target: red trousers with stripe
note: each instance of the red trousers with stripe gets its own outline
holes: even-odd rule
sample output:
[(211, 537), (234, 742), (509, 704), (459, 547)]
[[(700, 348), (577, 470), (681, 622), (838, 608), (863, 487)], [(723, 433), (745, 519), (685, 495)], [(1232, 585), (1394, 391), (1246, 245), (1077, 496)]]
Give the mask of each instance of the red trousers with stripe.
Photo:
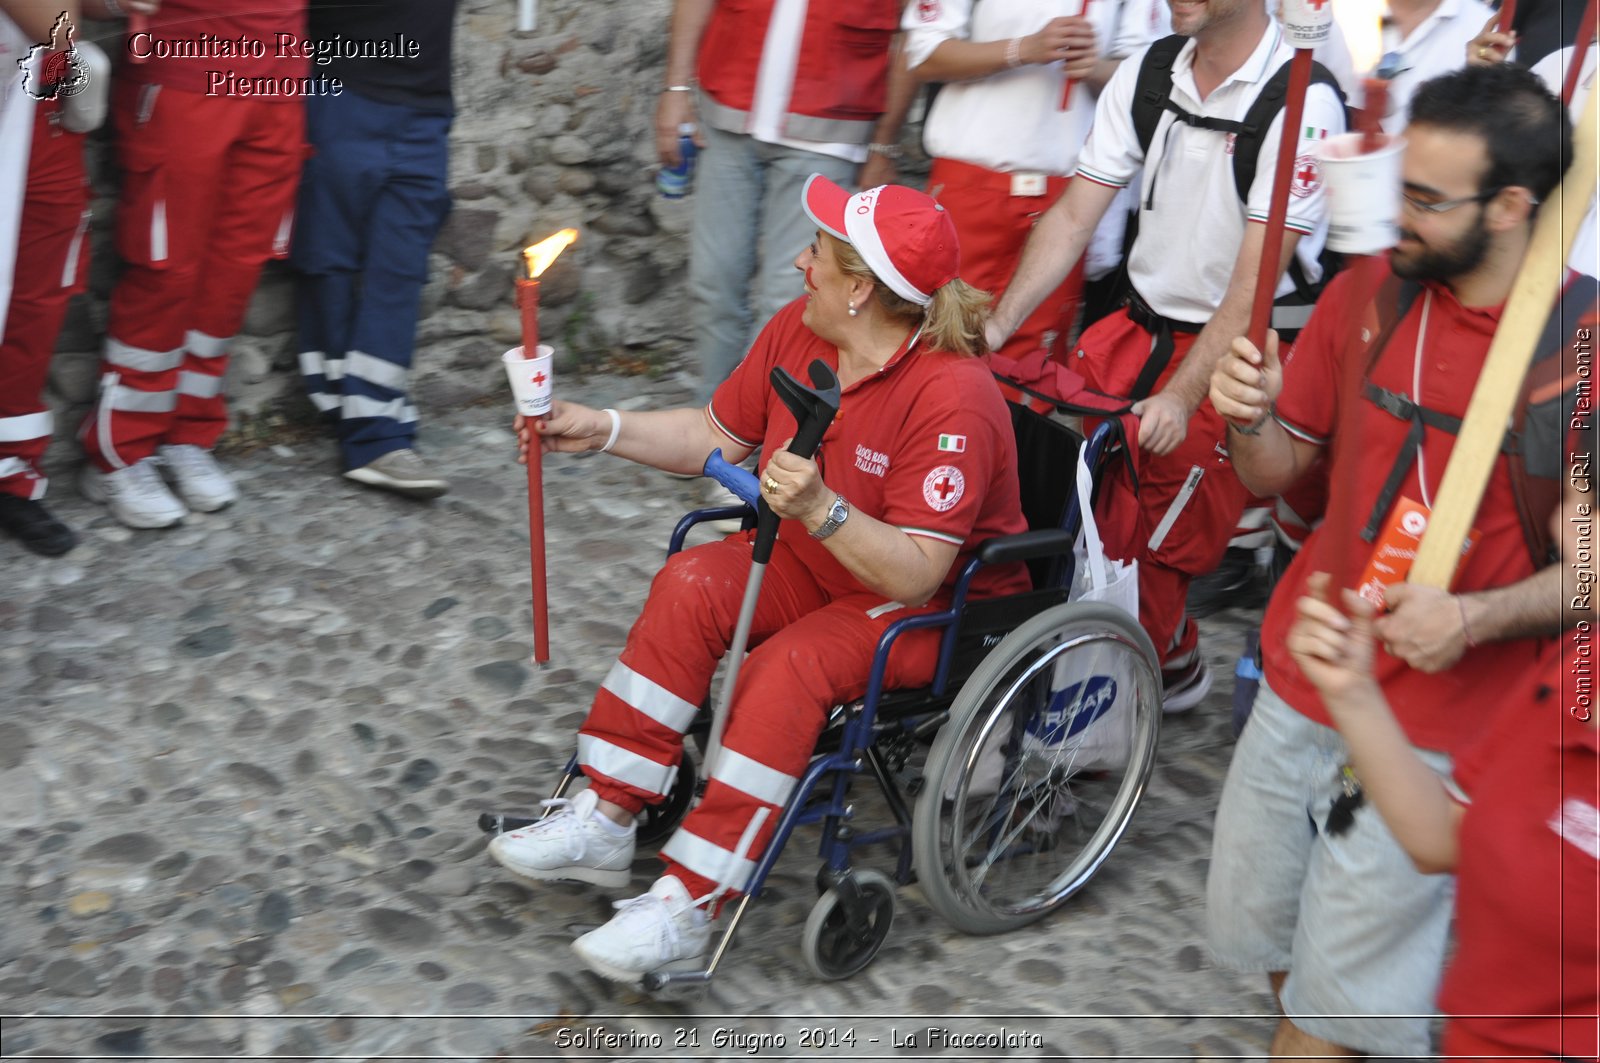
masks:
[[(810, 759), (830, 708), (863, 695), (878, 636), (897, 619), (942, 607), (939, 601), (913, 610), (866, 591), (821, 587), (780, 538), (765, 575), (751, 631), (752, 650), (741, 668), (723, 743), (703, 798), (662, 851), (667, 873), (681, 878), (693, 897), (702, 897), (724, 884), (737, 893), (769, 840), (778, 815)], [(598, 796), (636, 812), (661, 798), (672, 782), (687, 730), (730, 643), (749, 572), (751, 531), (674, 555), (656, 577), (643, 610), (580, 731), (578, 757)], [(911, 687), (930, 682), (937, 659), (939, 632), (917, 630), (898, 639), (888, 662), (887, 687)], [(763, 808), (769, 815), (742, 857), (736, 854), (748, 826)]]
[[(1110, 550), (1127, 548), (1140, 564), (1140, 620), (1165, 664), (1185, 657), (1197, 646), (1198, 628), (1184, 622), (1188, 581), (1213, 570), (1221, 560), (1249, 495), (1233, 470), (1226, 447), (1226, 426), (1207, 398), (1189, 420), (1186, 438), (1171, 454), (1157, 455), (1134, 445), (1133, 461), (1139, 489), (1136, 507), (1115, 507), (1112, 521), (1102, 520), (1102, 533)], [(1099, 321), (1079, 339), (1077, 365), (1091, 386), (1115, 394), (1126, 394), (1151, 353), (1152, 335), (1121, 311)], [(1166, 385), (1198, 335), (1176, 333), (1172, 360), (1154, 385), (1157, 392)]]
[(297, 100), (215, 97), (165, 87), (120, 83), (113, 106), (123, 178), (116, 241), (126, 267), (112, 295), (100, 399), (81, 432), (89, 459), (104, 472), (150, 457), (159, 444), (192, 444), (210, 449), (227, 426), (222, 384), (229, 350), (244, 317), (265, 260), (287, 255), (293, 205), (304, 152), (304, 109)]
[(65, 131), (49, 120), (56, 108), (42, 105), (35, 117), (17, 251), (17, 266), (0, 349), (0, 493), (35, 499), (43, 497), (47, 484), (39, 468), (52, 434), (52, 417), (42, 398), (51, 359), (71, 296), (83, 290), (88, 266), (88, 188), (83, 155), (83, 136)]
[[(960, 239), (962, 280), (999, 300), (1013, 278), (1023, 249), (1040, 215), (1064, 193), (1070, 179), (1063, 177), (1046, 177), (1039, 196), (1012, 195), (1013, 175), (953, 160), (934, 159), (928, 180), (928, 188), (950, 215)], [(1084, 277), (1081, 259), (1066, 279), (1020, 325), (998, 353), (1018, 359), (1044, 346), (1057, 358), (1062, 357), (1082, 302)]]

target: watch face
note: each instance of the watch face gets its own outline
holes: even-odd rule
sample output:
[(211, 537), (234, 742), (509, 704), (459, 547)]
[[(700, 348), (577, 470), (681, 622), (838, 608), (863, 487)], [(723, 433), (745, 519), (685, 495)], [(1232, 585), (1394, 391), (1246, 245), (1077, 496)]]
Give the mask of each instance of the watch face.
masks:
[(849, 511), (847, 503), (841, 498), (837, 498), (830, 510), (828, 520), (832, 523), (837, 524), (843, 522), (848, 515)]

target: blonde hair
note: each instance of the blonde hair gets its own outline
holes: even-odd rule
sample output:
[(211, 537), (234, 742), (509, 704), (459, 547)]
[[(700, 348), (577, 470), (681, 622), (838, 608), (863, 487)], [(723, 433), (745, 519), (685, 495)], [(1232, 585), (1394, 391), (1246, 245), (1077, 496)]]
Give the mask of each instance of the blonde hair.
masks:
[(991, 296), (956, 278), (935, 290), (931, 304), (925, 307), (899, 296), (876, 276), (853, 246), (828, 234), (824, 234), (831, 241), (840, 270), (847, 276), (871, 279), (874, 286), (874, 295), (880, 306), (892, 316), (922, 326), (924, 338), (931, 348), (967, 355), (979, 355), (989, 353), (984, 328), (990, 308)]

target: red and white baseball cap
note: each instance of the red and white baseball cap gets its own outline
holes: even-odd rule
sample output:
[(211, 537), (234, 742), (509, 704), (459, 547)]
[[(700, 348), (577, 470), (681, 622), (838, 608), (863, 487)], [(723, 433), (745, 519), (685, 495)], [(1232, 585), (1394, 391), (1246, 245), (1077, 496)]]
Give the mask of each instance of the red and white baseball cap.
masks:
[(932, 301), (933, 292), (958, 276), (960, 263), (958, 239), (952, 220), (943, 207), (927, 194), (898, 185), (885, 185), (852, 194), (821, 175), (811, 174), (803, 190), (804, 209), (821, 229), (853, 246), (876, 276), (901, 297), (924, 307)]

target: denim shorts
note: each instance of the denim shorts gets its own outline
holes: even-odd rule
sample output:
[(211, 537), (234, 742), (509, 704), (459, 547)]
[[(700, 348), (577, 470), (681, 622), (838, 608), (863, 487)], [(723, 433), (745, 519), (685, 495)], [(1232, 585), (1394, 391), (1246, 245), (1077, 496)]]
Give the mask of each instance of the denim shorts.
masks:
[[(1419, 873), (1369, 801), (1356, 811), (1351, 829), (1335, 837), (1323, 829), (1348, 755), (1338, 732), (1298, 713), (1263, 683), (1231, 763), (1217, 814), (1207, 894), (1207, 933), (1217, 964), (1241, 972), (1289, 972), (1280, 996), (1285, 1014), (1305, 1033), (1370, 1055), (1425, 1056), (1453, 906), (1454, 878)], [(1417, 750), (1432, 771), (1447, 778), (1450, 758), (1438, 752)]]

